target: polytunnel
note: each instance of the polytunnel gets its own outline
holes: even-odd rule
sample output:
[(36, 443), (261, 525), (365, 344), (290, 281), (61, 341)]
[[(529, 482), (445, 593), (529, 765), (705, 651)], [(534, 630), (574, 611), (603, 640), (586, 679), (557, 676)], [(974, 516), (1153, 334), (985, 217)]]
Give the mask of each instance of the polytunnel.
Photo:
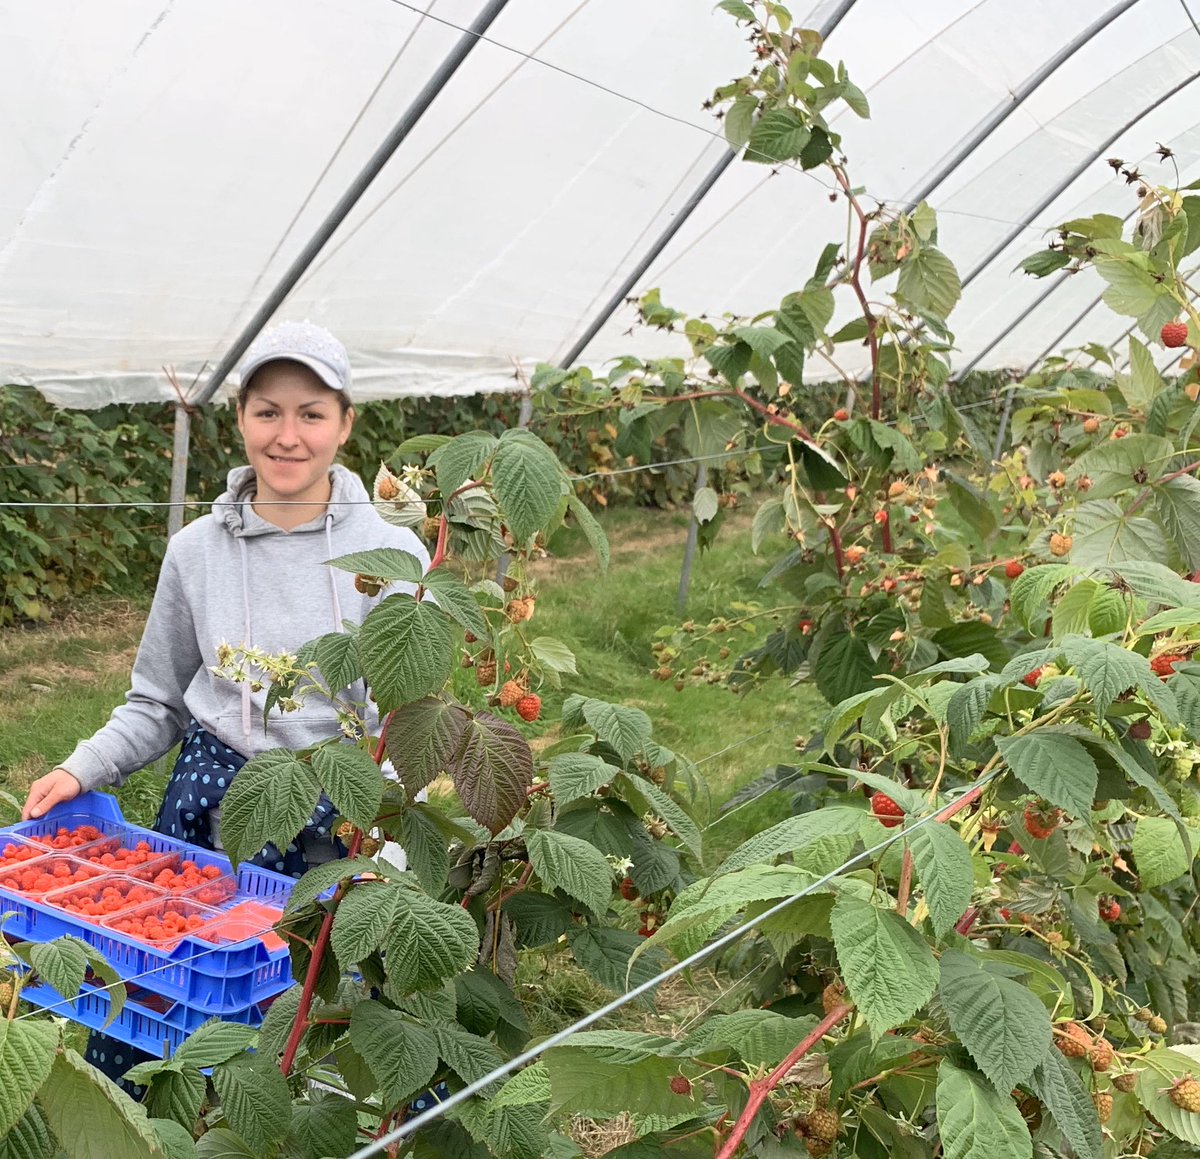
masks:
[[(676, 349), (674, 336), (628, 331), (635, 315), (624, 296), (660, 286), (663, 300), (685, 311), (756, 313), (806, 280), (824, 243), (845, 237), (845, 214), (823, 172), (749, 164), (732, 154), (704, 100), (750, 64), (744, 29), (727, 12), (693, 0), (166, 0), (99, 5), (80, 0), (4, 1), (0, 205), (0, 373), (70, 407), (174, 397), (163, 365), (200, 390), (262, 316), (313, 318), (345, 339), (361, 398), (511, 390), (516, 368)], [(927, 198), (939, 213), (939, 245), (957, 264), (966, 288), (953, 317), (956, 368), (1023, 368), (1064, 343), (1117, 340), (1129, 327), (1101, 304), (1094, 276), (1029, 279), (1016, 268), (1058, 222), (1085, 212), (1129, 213), (1129, 192), (1104, 161), (1115, 154), (1167, 183), (1175, 173), (1154, 154), (1159, 141), (1172, 147), (1183, 184), (1200, 176), (1200, 128), (1193, 113), (1200, 81), (1200, 32), (1185, 0), (922, 0), (829, 0), (792, 9), (797, 25), (819, 29), (872, 105), (869, 121), (843, 109), (835, 118), (854, 179), (870, 197), (899, 207)], [(393, 153), (300, 273), (297, 264), (376, 151), (405, 124)], [(866, 368), (865, 348), (840, 363), (851, 374)]]

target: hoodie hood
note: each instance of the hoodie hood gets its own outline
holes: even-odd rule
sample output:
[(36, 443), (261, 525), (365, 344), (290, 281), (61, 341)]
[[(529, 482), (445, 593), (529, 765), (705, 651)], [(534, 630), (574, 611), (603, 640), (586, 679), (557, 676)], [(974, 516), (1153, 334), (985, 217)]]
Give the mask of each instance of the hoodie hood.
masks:
[(368, 505), (370, 498), (361, 480), (341, 464), (334, 464), (330, 471), (332, 490), (328, 508), (324, 514), (287, 532), (264, 519), (253, 510), (252, 501), (256, 491), (256, 474), (251, 466), (241, 466), (232, 469), (228, 472), (226, 490), (212, 503), (213, 518), (234, 537), (244, 537), (275, 534), (284, 535), (323, 529), (331, 530), (354, 521), (366, 513), (372, 522), (376, 517)]

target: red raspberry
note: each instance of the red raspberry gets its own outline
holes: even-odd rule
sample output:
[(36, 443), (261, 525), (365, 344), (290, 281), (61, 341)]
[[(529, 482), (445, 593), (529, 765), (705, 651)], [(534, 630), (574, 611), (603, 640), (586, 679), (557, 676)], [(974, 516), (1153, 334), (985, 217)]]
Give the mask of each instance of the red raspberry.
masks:
[(1042, 802), (1031, 802), (1025, 806), (1023, 817), (1025, 827), (1030, 836), (1040, 840), (1048, 838), (1058, 827), (1062, 818), (1062, 810), (1051, 807)]
[(877, 791), (870, 797), (871, 813), (886, 827), (894, 827), (899, 825), (903, 822), (905, 814), (902, 808), (882, 791)]
[(1181, 654), (1162, 654), (1153, 658), (1150, 663), (1153, 672), (1165, 680), (1173, 673), (1175, 664), (1185, 661), (1186, 657)]
[(515, 705), (515, 710), (520, 717), (529, 723), (535, 721), (540, 717), (541, 699), (536, 694), (528, 693), (520, 698)]
[(839, 408), (834, 412), (833, 417), (836, 422), (846, 422), (849, 418), (849, 413), (843, 408)]
[(1025, 569), (1023, 564), (1015, 560), (1010, 560), (1005, 566), (1005, 574), (1008, 579), (1016, 579), (1022, 574)]
[(1037, 667), (1025, 675), (1022, 679), (1022, 683), (1031, 688), (1036, 688), (1042, 676), (1043, 668)]
[(680, 1095), (687, 1095), (691, 1093), (692, 1085), (685, 1076), (677, 1074), (670, 1079), (670, 1090), (674, 1093)]
[(1172, 321), (1163, 325), (1160, 332), (1160, 338), (1163, 345), (1170, 348), (1178, 348), (1187, 344), (1188, 328), (1186, 323), (1181, 321)]
[(633, 901), (639, 896), (639, 892), (631, 877), (624, 877), (620, 883), (619, 887), (619, 891), (622, 898), (628, 901)]
[(1119, 918), (1121, 913), (1121, 906), (1114, 898), (1104, 898), (1099, 901), (1098, 908), (1099, 917), (1104, 921), (1108, 923), (1116, 922)]

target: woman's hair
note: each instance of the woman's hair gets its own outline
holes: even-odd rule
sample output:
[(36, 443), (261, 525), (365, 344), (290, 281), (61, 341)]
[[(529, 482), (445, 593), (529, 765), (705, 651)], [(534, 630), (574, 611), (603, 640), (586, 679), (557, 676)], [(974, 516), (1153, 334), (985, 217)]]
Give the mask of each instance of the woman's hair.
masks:
[[(236, 404), (239, 411), (244, 410), (248, 402), (257, 374), (257, 370), (242, 382), (237, 395)], [(336, 399), (344, 416), (351, 410), (352, 404), (350, 399), (344, 391), (331, 388), (321, 381), (314, 372), (313, 377), (322, 387), (330, 392)], [(289, 361), (298, 366), (305, 365), (290, 359), (277, 359), (276, 361)], [(265, 363), (264, 366), (268, 366), (272, 363)]]

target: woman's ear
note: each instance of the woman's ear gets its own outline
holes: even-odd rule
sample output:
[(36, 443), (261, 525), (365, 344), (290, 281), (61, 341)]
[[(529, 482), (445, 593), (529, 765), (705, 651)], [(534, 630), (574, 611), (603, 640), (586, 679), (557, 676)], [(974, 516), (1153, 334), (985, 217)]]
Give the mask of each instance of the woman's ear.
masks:
[(339, 439), (339, 447), (344, 446), (348, 439), (351, 432), (354, 421), (356, 417), (356, 413), (353, 407), (349, 407), (344, 414), (343, 418), (341, 435)]

